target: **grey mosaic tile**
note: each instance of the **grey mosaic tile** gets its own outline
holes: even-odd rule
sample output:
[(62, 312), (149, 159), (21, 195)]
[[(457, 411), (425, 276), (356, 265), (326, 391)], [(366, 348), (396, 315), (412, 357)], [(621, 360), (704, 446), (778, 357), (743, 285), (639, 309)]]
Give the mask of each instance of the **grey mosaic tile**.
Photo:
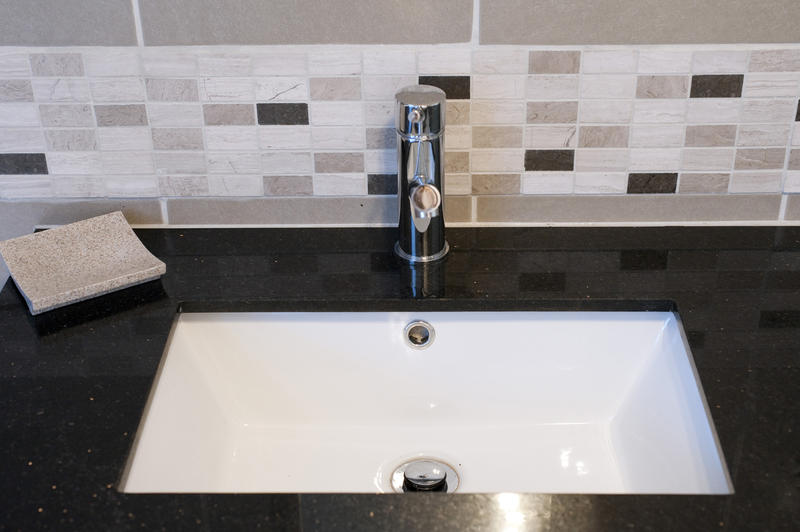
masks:
[(157, 150), (203, 150), (203, 136), (202, 129), (198, 128), (152, 128), (152, 134), (153, 148)]
[(578, 112), (578, 101), (555, 101), (551, 102), (527, 102), (526, 117), (527, 123), (572, 123), (577, 122)]
[(579, 147), (628, 147), (629, 128), (626, 126), (581, 126), (579, 132)]
[(431, 85), (439, 88), (444, 91), (448, 100), (459, 100), (470, 99), (470, 76), (419, 76), (418, 80), (420, 84)]
[(127, 105), (95, 105), (94, 108), (98, 127), (131, 126), (143, 126), (148, 124), (146, 108), (144, 104), (131, 104)]
[(526, 171), (572, 171), (574, 168), (574, 158), (575, 154), (574, 150), (526, 150), (524, 158), (524, 167)]
[(472, 147), (479, 148), (507, 148), (522, 147), (523, 128), (516, 126), (474, 126), (472, 129)]
[(446, 120), (448, 125), (466, 125), (470, 124), (470, 102), (458, 101), (446, 101)]
[(784, 165), (785, 153), (785, 149), (781, 148), (749, 148), (743, 149), (736, 149), (735, 170), (742, 170), (777, 169), (782, 169)]
[(788, 163), (788, 170), (800, 170), (800, 149), (791, 149), (789, 158)]
[(741, 124), (739, 128), (737, 142), (737, 146), (786, 146), (791, 132), (791, 127), (787, 124)]
[(519, 194), (521, 190), (521, 179), (520, 174), (473, 174), (471, 192), (480, 195), (498, 195)]
[(580, 72), (580, 65), (581, 51), (531, 51), (529, 54), (529, 67), (528, 72), (532, 74), (574, 74)]
[(749, 71), (754, 72), (800, 72), (800, 50), (794, 49), (787, 49), (785, 50), (756, 50), (751, 53), (749, 67)]
[(696, 75), (692, 76), (690, 98), (728, 98), (741, 97), (744, 75)]
[(41, 117), (42, 125), (52, 127), (86, 127), (95, 125), (93, 112), (90, 105), (52, 104), (43, 104), (39, 106), (39, 110)]
[(749, 194), (764, 193), (777, 193), (781, 191), (781, 184), (782, 172), (777, 171), (765, 172), (740, 172), (736, 171), (732, 175), (729, 192), (734, 194), (739, 193)]
[(337, 153), (314, 153), (314, 168), (316, 173), (340, 173), (363, 172), (365, 167), (364, 164), (364, 154), (356, 152), (350, 153)]
[(367, 179), (368, 195), (396, 195), (398, 190), (398, 176), (395, 174), (368, 174)]
[(728, 192), (730, 177), (730, 173), (681, 173), (679, 177), (678, 194), (724, 194)]
[(392, 128), (366, 128), (366, 145), (367, 149), (385, 149), (394, 148), (397, 142), (396, 137), (396, 131)]
[(736, 125), (690, 125), (686, 127), (685, 146), (697, 147), (733, 146), (736, 139)]
[(205, 124), (210, 126), (233, 125), (255, 125), (255, 114), (252, 104), (203, 104), (203, 114)]
[(638, 76), (636, 94), (636, 98), (683, 98), (687, 97), (689, 88), (689, 76), (654, 76)]
[(263, 176), (263, 182), (264, 194), (268, 196), (308, 196), (312, 194), (312, 176)]
[(209, 191), (208, 178), (205, 176), (158, 176), (158, 182), (159, 194), (163, 196), (187, 197), (204, 196), (209, 196)]
[(94, 129), (46, 129), (45, 134), (48, 150), (55, 151), (91, 151), (97, 149), (96, 137)]
[(258, 125), (309, 125), (309, 119), (308, 104), (304, 103), (258, 103), (257, 106)]
[(361, 100), (361, 78), (357, 77), (328, 77), (326, 78), (310, 78), (310, 95), (312, 100)]
[(31, 82), (30, 80), (20, 79), (2, 79), (0, 82), (0, 102), (20, 102), (33, 101), (33, 92)]
[(77, 53), (37, 53), (29, 55), (32, 74), (36, 76), (62, 77), (73, 76), (84, 76), (84, 70), (81, 54)]
[(192, 79), (146, 79), (145, 82), (147, 98), (152, 101), (199, 101), (198, 85), (196, 80)]
[(629, 173), (627, 192), (629, 194), (665, 194), (674, 193), (676, 189), (678, 173)]
[(0, 175), (33, 174), (48, 174), (48, 168), (45, 154), (41, 153), (0, 153)]

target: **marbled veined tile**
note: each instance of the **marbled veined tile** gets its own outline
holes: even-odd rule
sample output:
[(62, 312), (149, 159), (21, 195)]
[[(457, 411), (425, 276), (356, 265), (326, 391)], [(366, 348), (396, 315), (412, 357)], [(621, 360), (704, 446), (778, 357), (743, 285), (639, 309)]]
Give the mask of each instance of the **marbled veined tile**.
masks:
[(416, 74), (416, 59), (415, 54), (402, 50), (379, 50), (365, 50), (362, 57), (363, 65), (363, 73), (369, 75)]
[(259, 147), (258, 131), (257, 128), (246, 126), (209, 126), (204, 129), (206, 149), (210, 151), (224, 150), (241, 151), (257, 151)]
[(98, 148), (103, 151), (135, 151), (152, 150), (153, 146), (150, 128), (144, 127), (105, 127), (96, 129), (97, 143)]
[(580, 72), (580, 67), (581, 51), (531, 51), (529, 54), (529, 65), (528, 72), (539, 74), (574, 74)]
[(264, 194), (270, 196), (307, 196), (313, 194), (313, 184), (311, 176), (294, 175), (286, 176), (275, 175), (277, 176), (263, 176), (263, 186)]
[(521, 193), (526, 195), (531, 194), (572, 194), (574, 187), (574, 173), (565, 171), (563, 172), (537, 172), (523, 172), (521, 179)]
[(644, 99), (637, 99), (634, 104), (633, 122), (638, 123), (654, 123), (659, 124), (684, 122), (686, 115), (686, 111), (687, 101), (683, 99), (658, 99), (654, 100)]
[(261, 53), (255, 52), (251, 58), (251, 63), (252, 73), (257, 76), (305, 76), (308, 72), (308, 62), (306, 53), (282, 52), (267, 52)]
[(526, 112), (527, 123), (532, 124), (565, 124), (577, 122), (578, 114), (578, 101), (543, 101), (541, 102), (528, 102)]
[(724, 194), (728, 192), (730, 177), (730, 173), (681, 173), (679, 177), (678, 193), (683, 194)]
[(396, 93), (402, 88), (409, 85), (413, 85), (417, 83), (417, 76), (366, 76), (362, 79), (363, 95), (364, 100), (393, 100)]
[(752, 52), (750, 61), (749, 70), (752, 72), (796, 72), (800, 71), (800, 49), (784, 49), (782, 50), (757, 50)]
[(350, 153), (333, 152), (329, 153), (314, 153), (314, 171), (318, 173), (349, 173), (364, 172), (364, 158), (363, 153), (354, 152)]
[(469, 74), (471, 71), (471, 51), (467, 49), (437, 49), (439, 50), (422, 51), (418, 52), (417, 56), (418, 66), (417, 66), (419, 74)]
[(522, 148), (523, 127), (519, 126), (474, 126), (472, 129), (472, 147), (479, 148)]
[(526, 98), (532, 100), (574, 100), (578, 98), (579, 94), (579, 76), (575, 75), (531, 75), (527, 77), (526, 92)]
[(630, 150), (628, 170), (635, 172), (663, 172), (676, 171), (680, 168), (681, 156), (681, 150), (674, 148), (635, 148)]
[(264, 194), (263, 176), (257, 175), (209, 175), (208, 180), (209, 194), (212, 196), (235, 197), (251, 197), (260, 196)]
[(52, 192), (55, 197), (62, 198), (95, 198), (104, 197), (108, 195), (106, 188), (106, 179), (99, 176), (55, 176), (52, 181)]
[(785, 153), (785, 149), (781, 148), (740, 148), (736, 150), (735, 170), (753, 170), (782, 169), (784, 165)]
[(790, 122), (795, 117), (797, 101), (796, 99), (746, 99), (742, 102), (741, 115), (741, 122), (746, 123), (767, 123), (774, 122), (783, 123)]
[(97, 120), (97, 126), (102, 127), (129, 126), (143, 126), (148, 124), (146, 108), (144, 104), (134, 104), (120, 105), (105, 104), (94, 106), (95, 115)]
[(481, 99), (522, 99), (525, 95), (526, 77), (519, 75), (472, 75), (472, 81), (471, 94), (472, 98)]
[(92, 47), (83, 49), (82, 53), (86, 75), (92, 77), (129, 76), (137, 76), (141, 75), (141, 65), (139, 53), (138, 49), (127, 47)]
[[(466, 151), (451, 151), (445, 153), (445, 174), (450, 173), (468, 173), (470, 170), (470, 152)], [(367, 172), (373, 171), (368, 167)]]
[(800, 72), (796, 73), (750, 73), (745, 76), (742, 96), (755, 98), (778, 97), (795, 97), (800, 95)]
[(687, 98), (689, 87), (689, 76), (677, 76), (651, 75), (649, 76), (638, 76), (637, 80), (636, 93), (636, 98)]
[(214, 152), (210, 151), (206, 153), (206, 161), (209, 174), (230, 174), (234, 175), (261, 174), (262, 167), (260, 154), (257, 152)]
[(145, 82), (140, 78), (96, 78), (90, 80), (90, 91), (94, 102), (137, 102), (145, 100)]
[(205, 102), (252, 102), (255, 97), (255, 93), (254, 84), (251, 78), (235, 78), (213, 77), (199, 79), (199, 91), (200, 99)]
[(5, 102), (32, 102), (35, 98), (30, 80), (20, 79), (0, 79), (0, 103)]
[(254, 88), (256, 100), (261, 102), (300, 101), (308, 100), (308, 82), (306, 78), (294, 77), (274, 76), (276, 77), (254, 78)]
[(634, 110), (634, 105), (633, 100), (582, 100), (579, 105), (580, 107), (580, 123), (616, 124), (625, 124), (630, 122), (632, 118)]
[[(52, 127), (92, 127), (95, 125), (94, 114), (90, 105), (82, 104), (43, 104), (39, 106), (42, 125)], [(1, 115), (0, 117), (0, 125), (3, 124)], [(0, 108), (8, 107), (8, 103)], [(23, 124), (26, 125), (35, 125), (33, 124)]]
[(357, 77), (320, 77), (320, 78), (310, 78), (310, 96), (312, 100), (361, 100), (361, 78)]
[(687, 73), (691, 71), (692, 59), (692, 52), (688, 51), (677, 51), (659, 50), (639, 50), (638, 73), (666, 74), (675, 73)]
[(152, 128), (153, 149), (158, 150), (204, 150), (203, 133), (201, 128)]
[(207, 176), (158, 176), (159, 195), (163, 196), (184, 197), (209, 196), (209, 185)]
[(694, 52), (692, 62), (692, 71), (699, 74), (734, 73), (746, 72), (749, 52), (745, 50), (738, 51), (728, 50), (711, 50), (709, 51), (698, 51)]
[(12, 51), (7, 48), (3, 47), (0, 53), (0, 78), (17, 77), (31, 77), (31, 68), (28, 54), (22, 51)]
[(32, 87), (35, 100), (41, 102), (87, 102), (91, 100), (91, 96), (88, 81), (80, 78), (34, 78), (32, 82)]
[(689, 99), (686, 116), (686, 122), (693, 124), (709, 124), (720, 123), (725, 124), (738, 123), (741, 115), (741, 99), (718, 99), (714, 98), (706, 99)]
[[(445, 142), (446, 149), (469, 149), (472, 145), (472, 128), (469, 126), (460, 126), (450, 125), (446, 127)], [(390, 148), (396, 145), (394, 134), (395, 134), (394, 129), (390, 130), (392, 134), (386, 145), (378, 146), (378, 148)]]
[[(281, 125), (276, 126), (259, 126), (257, 129), (258, 141), (261, 149), (281, 149), (306, 150), (311, 149), (312, 145), (311, 128), (306, 125), (293, 126)], [(206, 135), (210, 134), (207, 127)]]
[(610, 50), (606, 51), (587, 51), (583, 53), (582, 68), (582, 73), (631, 73), (636, 72), (637, 68), (638, 54), (638, 50)]
[(737, 146), (785, 146), (791, 132), (791, 126), (788, 124), (740, 124), (738, 130)]
[(100, 152), (90, 151), (88, 152), (51, 152), (47, 154), (47, 165), (50, 174), (79, 175), (97, 175), (102, 174), (103, 170)]
[(197, 71), (200, 76), (217, 76), (221, 77), (234, 76), (244, 76), (249, 74), (251, 70), (251, 62), (250, 55), (246, 53), (201, 51), (197, 57)]
[(354, 106), (351, 102), (313, 102), (308, 105), (308, 112), (309, 120), (312, 125), (320, 125), (343, 126), (348, 125), (359, 126), (364, 123), (364, 118), (363, 107), (359, 105)]
[(170, 103), (147, 103), (147, 109), (149, 121), (152, 126), (163, 126), (180, 127), (203, 126), (203, 114), (202, 107), (198, 104)]
[(576, 146), (577, 132), (577, 125), (536, 125), (525, 127), (525, 148), (535, 149), (550, 148), (572, 148)]
[(28, 198), (45, 198), (54, 196), (53, 178), (50, 176), (25, 176), (24, 180), (17, 176), (4, 176), (0, 175), (0, 199), (10, 200)]
[(278, 151), (274, 152), (261, 152), (262, 171), (266, 174), (310, 174), (312, 170), (312, 161), (311, 154), (307, 152), (287, 152)]
[(525, 74), (529, 72), (529, 54), (525, 50), (517, 49), (510, 50), (474, 50), (472, 53), (472, 68), (471, 72), (474, 74)]
[(580, 98), (605, 99), (618, 99), (633, 98), (636, 88), (636, 77), (632, 75), (585, 75), (581, 77), (580, 94)]
[(580, 172), (618, 172), (627, 171), (629, 164), (629, 150), (625, 149), (577, 149), (575, 152), (575, 171)]
[[(470, 102), (456, 101), (448, 101), (446, 104), (446, 119), (448, 125), (470, 125)], [(393, 115), (392, 118), (389, 122), (388, 126), (393, 126)], [(393, 103), (391, 105), (390, 103), (391, 115), (394, 108)], [(499, 106), (508, 105), (502, 102), (498, 104)], [(497, 114), (503, 114), (498, 112)], [(514, 123), (513, 121), (508, 123)], [(372, 124), (372, 122), (367, 123)]]
[(579, 134), (579, 147), (598, 147), (609, 148), (628, 147), (629, 128), (626, 126), (581, 126)]
[(645, 125), (632, 125), (631, 130), (630, 143), (631, 147), (662, 147), (666, 148), (683, 146), (684, 142), (684, 124), (665, 124), (659, 125), (647, 124)]
[(609, 172), (605, 173), (599, 172), (576, 172), (574, 180), (574, 194), (625, 194), (627, 189), (628, 175), (622, 172)]
[(173, 152), (155, 152), (153, 155), (155, 163), (155, 170), (157, 174), (205, 174), (207, 170), (206, 162), (206, 158), (203, 152), (184, 152), (177, 151)]
[(316, 196), (351, 196), (368, 195), (366, 175), (361, 173), (346, 174), (348, 173), (324, 174), (318, 173), (313, 176), (313, 194)]
[(34, 76), (62, 77), (71, 76), (84, 76), (84, 71), (82, 58), (80, 53), (34, 53), (29, 55), (31, 66), (31, 71)]
[(46, 129), (45, 135), (47, 142), (47, 149), (51, 151), (91, 151), (97, 149), (96, 137), (94, 129)]
[(734, 156), (734, 150), (731, 148), (689, 148), (683, 150), (682, 170), (695, 171), (717, 172), (722, 171), (730, 171), (732, 167)]
[(103, 179), (106, 193), (110, 197), (155, 197), (159, 195), (159, 184), (156, 176), (128, 175), (121, 175), (117, 176), (108, 176)]
[(0, 128), (0, 152), (16, 153), (37, 152), (43, 152), (47, 149), (53, 149), (48, 146), (46, 149), (44, 137), (41, 130), (37, 128), (5, 128)]
[(471, 194), (485, 194), (498, 195), (519, 194), (521, 191), (521, 181), (520, 174), (480, 174), (476, 173), (472, 175), (471, 186)]
[(342, 49), (344, 50), (318, 51), (311, 51), (308, 55), (308, 66), (309, 74), (313, 76), (344, 76), (361, 74), (362, 68), (361, 53), (356, 50)]
[(732, 124), (725, 125), (690, 125), (686, 127), (686, 134), (685, 145), (691, 147), (705, 147), (728, 146), (733, 146), (736, 139), (737, 126)]
[(729, 188), (729, 192), (733, 194), (740, 193), (776, 193), (781, 191), (781, 172), (772, 171), (762, 172), (743, 172), (735, 171), (732, 175)]
[(193, 79), (145, 79), (147, 97), (151, 101), (199, 101), (199, 93), (197, 81)]
[(153, 152), (149, 151), (135, 152), (122, 151), (118, 152), (103, 152), (100, 154), (102, 165), (103, 173), (107, 175), (142, 174), (153, 174), (156, 169), (153, 162), (154, 156)]
[[(524, 161), (528, 158), (524, 154), (523, 150), (495, 149), (484, 150), (482, 149), (477, 149), (469, 153), (470, 167), (472, 172), (491, 173), (495, 173), (518, 172), (522, 171)], [(455, 173), (466, 173), (470, 170)]]
[[(507, 124), (512, 125), (525, 123), (525, 102), (512, 102), (472, 101), (468, 117), (474, 125), (483, 124)], [(448, 123), (452, 123), (450, 120), (448, 114)]]
[(145, 75), (156, 77), (183, 77), (198, 76), (197, 56), (195, 52), (185, 48), (161, 47), (143, 47), (141, 54), (142, 67)]

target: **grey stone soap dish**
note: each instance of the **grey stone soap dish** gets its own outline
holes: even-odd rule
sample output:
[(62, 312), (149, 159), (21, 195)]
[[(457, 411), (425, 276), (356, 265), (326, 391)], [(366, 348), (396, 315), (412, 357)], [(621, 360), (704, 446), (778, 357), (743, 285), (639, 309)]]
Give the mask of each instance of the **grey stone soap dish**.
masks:
[(148, 281), (159, 277), (165, 273), (167, 266), (149, 252), (134, 233), (121, 212), (118, 211), (60, 227), (0, 242), (0, 254), (5, 262), (14, 281), (24, 296), (33, 315)]

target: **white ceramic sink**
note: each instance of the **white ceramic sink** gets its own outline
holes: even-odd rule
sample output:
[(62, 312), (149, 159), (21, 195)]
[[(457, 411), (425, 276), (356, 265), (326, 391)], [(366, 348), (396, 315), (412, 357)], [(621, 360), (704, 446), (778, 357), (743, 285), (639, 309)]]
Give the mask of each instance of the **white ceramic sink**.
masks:
[[(180, 315), (171, 336), (123, 481), (123, 492), (391, 492), (390, 477), (398, 465), (418, 457), (435, 458), (452, 465), (460, 477), (459, 492), (656, 493), (731, 493), (732, 487), (680, 323), (671, 312), (402, 312), (398, 313), (228, 313)], [(414, 320), (425, 320), (435, 328), (435, 339), (425, 350), (407, 346), (404, 326)]]

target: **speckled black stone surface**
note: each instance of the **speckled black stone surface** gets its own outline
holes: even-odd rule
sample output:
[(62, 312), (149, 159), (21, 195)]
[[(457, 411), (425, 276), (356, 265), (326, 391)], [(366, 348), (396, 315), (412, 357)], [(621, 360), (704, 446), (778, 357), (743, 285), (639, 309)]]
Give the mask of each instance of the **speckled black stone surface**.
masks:
[[(584, 530), (796, 530), (800, 519), (800, 294), (800, 228), (751, 227), (747, 228), (572, 228), (448, 229), (451, 255), (438, 267), (415, 271), (397, 262), (390, 251), (395, 235), (390, 229), (314, 229), (140, 230), (136, 232), (151, 251), (168, 265), (163, 279), (32, 318), (11, 281), (0, 294), (0, 530), (291, 530), (295, 531), (380, 530), (470, 531), (497, 530)], [(521, 495), (522, 522), (508, 522), (496, 496), (423, 494), (389, 495), (153, 495), (121, 494), (116, 488), (176, 311), (209, 310), (355, 310), (398, 309), (677, 309), (686, 329), (736, 491), (732, 496), (669, 496)]]

